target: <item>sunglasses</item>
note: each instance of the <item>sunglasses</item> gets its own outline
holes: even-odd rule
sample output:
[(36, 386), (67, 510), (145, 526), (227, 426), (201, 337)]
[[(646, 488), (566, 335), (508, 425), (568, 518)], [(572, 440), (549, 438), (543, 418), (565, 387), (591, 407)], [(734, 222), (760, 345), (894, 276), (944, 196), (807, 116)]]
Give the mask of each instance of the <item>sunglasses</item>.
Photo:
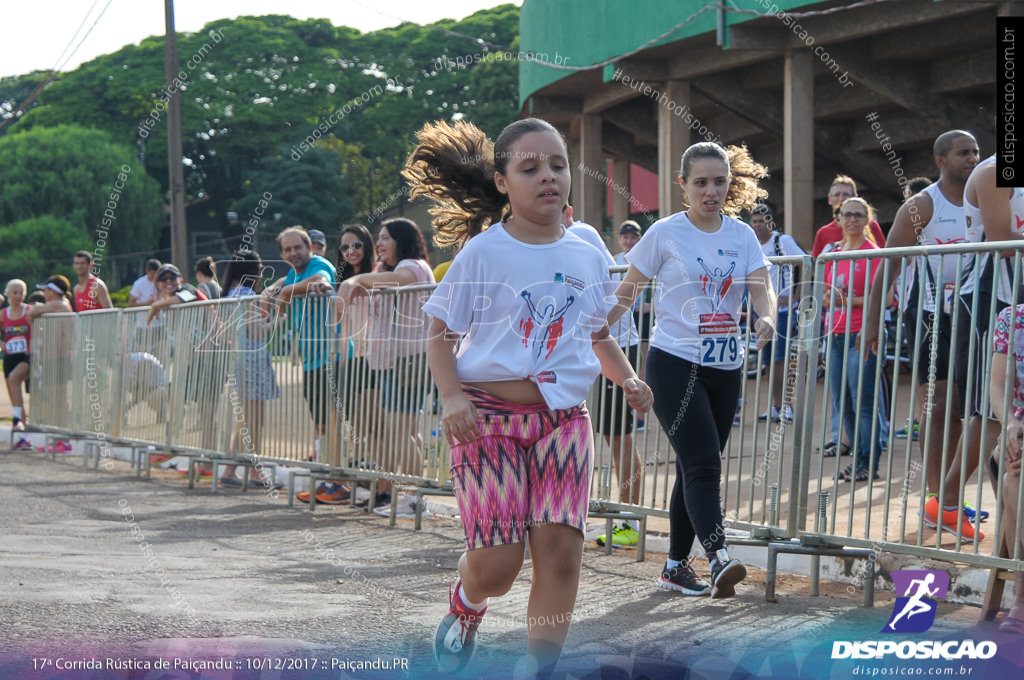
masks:
[(858, 212), (843, 212), (840, 216), (844, 219), (864, 219), (867, 217), (866, 213)]
[(172, 274), (173, 275), (167, 275), (163, 276), (158, 279), (158, 282), (177, 281), (178, 277)]
[(339, 248), (341, 253), (346, 253), (350, 249), (359, 250), (363, 250), (363, 244), (361, 241), (357, 241), (350, 244), (341, 244)]

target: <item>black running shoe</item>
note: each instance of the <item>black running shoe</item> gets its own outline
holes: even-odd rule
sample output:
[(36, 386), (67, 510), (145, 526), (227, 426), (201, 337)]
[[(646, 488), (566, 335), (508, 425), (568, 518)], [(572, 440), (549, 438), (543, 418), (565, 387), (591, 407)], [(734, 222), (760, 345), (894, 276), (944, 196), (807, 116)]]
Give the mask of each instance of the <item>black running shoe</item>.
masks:
[(696, 596), (708, 595), (712, 588), (706, 583), (700, 580), (692, 568), (687, 562), (683, 562), (678, 567), (670, 568), (666, 565), (661, 574), (658, 584), (663, 588), (677, 591), (685, 595)]
[(711, 582), (712, 580), (711, 598), (727, 598), (735, 595), (735, 585), (746, 578), (746, 568), (739, 560), (731, 559), (725, 549), (719, 549), (715, 554), (712, 564)]
[[(390, 503), (390, 492), (384, 492), (377, 494), (371, 509)], [(357, 507), (366, 507), (368, 503), (368, 498), (363, 500), (356, 500), (353, 504)]]

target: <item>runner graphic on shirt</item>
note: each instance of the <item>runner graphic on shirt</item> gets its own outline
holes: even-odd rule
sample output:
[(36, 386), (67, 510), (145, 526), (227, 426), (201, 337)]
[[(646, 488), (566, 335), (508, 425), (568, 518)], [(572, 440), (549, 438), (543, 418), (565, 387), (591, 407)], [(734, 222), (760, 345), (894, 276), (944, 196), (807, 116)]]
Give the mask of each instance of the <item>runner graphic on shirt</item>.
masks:
[(521, 291), (520, 296), (524, 298), (530, 311), (531, 318), (520, 320), (519, 325), (520, 330), (524, 331), (524, 346), (528, 345), (533, 329), (537, 327), (537, 334), (534, 338), (534, 344), (537, 348), (536, 358), (540, 357), (546, 347), (547, 351), (545, 359), (550, 357), (563, 333), (564, 315), (575, 300), (574, 296), (568, 296), (565, 305), (556, 312), (554, 304), (546, 304), (541, 311), (535, 306), (528, 291)]
[(711, 269), (707, 266), (702, 258), (698, 257), (697, 260), (705, 272), (698, 277), (702, 285), (702, 292), (714, 301), (714, 308), (718, 309), (729, 290), (733, 282), (732, 274), (736, 267), (736, 262), (732, 261), (728, 271), (724, 271), (718, 267)]

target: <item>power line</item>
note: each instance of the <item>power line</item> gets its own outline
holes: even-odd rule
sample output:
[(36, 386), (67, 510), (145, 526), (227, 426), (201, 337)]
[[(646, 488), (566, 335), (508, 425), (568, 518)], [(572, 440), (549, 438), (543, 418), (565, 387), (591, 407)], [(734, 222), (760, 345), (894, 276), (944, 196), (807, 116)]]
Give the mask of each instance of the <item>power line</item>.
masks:
[(61, 60), (71, 47), (74, 41), (77, 37), (79, 33), (85, 25), (88, 19), (99, 0), (93, 0), (93, 2), (74, 33), (60, 54), (55, 61), (53, 67), (51, 67), (50, 71), (54, 71), (58, 70), (58, 64), (60, 64)]
[(75, 39), (89, 17), (98, 0), (94, 0), (87, 13), (56, 61), (49, 77), (38, 85), (13, 111), (10, 117), (0, 121), (0, 130), (13, 121), (16, 122), (42, 91), (46, 87), (54, 81), (62, 68), (67, 64), (88, 37), (113, 1), (109, 0), (81, 39), (61, 64), (61, 59)]
[[(86, 40), (105, 13), (108, 8), (112, 4), (113, 0), (107, 0), (106, 4), (100, 12), (93, 23), (86, 32), (74, 49), (68, 56), (61, 65), (60, 68), (63, 68), (70, 60)], [(94, 0), (94, 7), (97, 0)]]

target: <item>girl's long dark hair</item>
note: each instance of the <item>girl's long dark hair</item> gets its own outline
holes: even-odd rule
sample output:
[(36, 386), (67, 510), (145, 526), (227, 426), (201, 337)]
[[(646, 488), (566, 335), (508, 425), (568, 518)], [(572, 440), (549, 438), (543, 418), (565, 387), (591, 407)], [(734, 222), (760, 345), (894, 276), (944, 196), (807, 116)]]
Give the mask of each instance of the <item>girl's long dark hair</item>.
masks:
[(257, 252), (247, 249), (236, 252), (227, 266), (224, 277), (223, 293), (225, 297), (234, 288), (240, 285), (248, 285), (258, 294), (262, 286), (261, 277), (263, 267), (261, 257)]

